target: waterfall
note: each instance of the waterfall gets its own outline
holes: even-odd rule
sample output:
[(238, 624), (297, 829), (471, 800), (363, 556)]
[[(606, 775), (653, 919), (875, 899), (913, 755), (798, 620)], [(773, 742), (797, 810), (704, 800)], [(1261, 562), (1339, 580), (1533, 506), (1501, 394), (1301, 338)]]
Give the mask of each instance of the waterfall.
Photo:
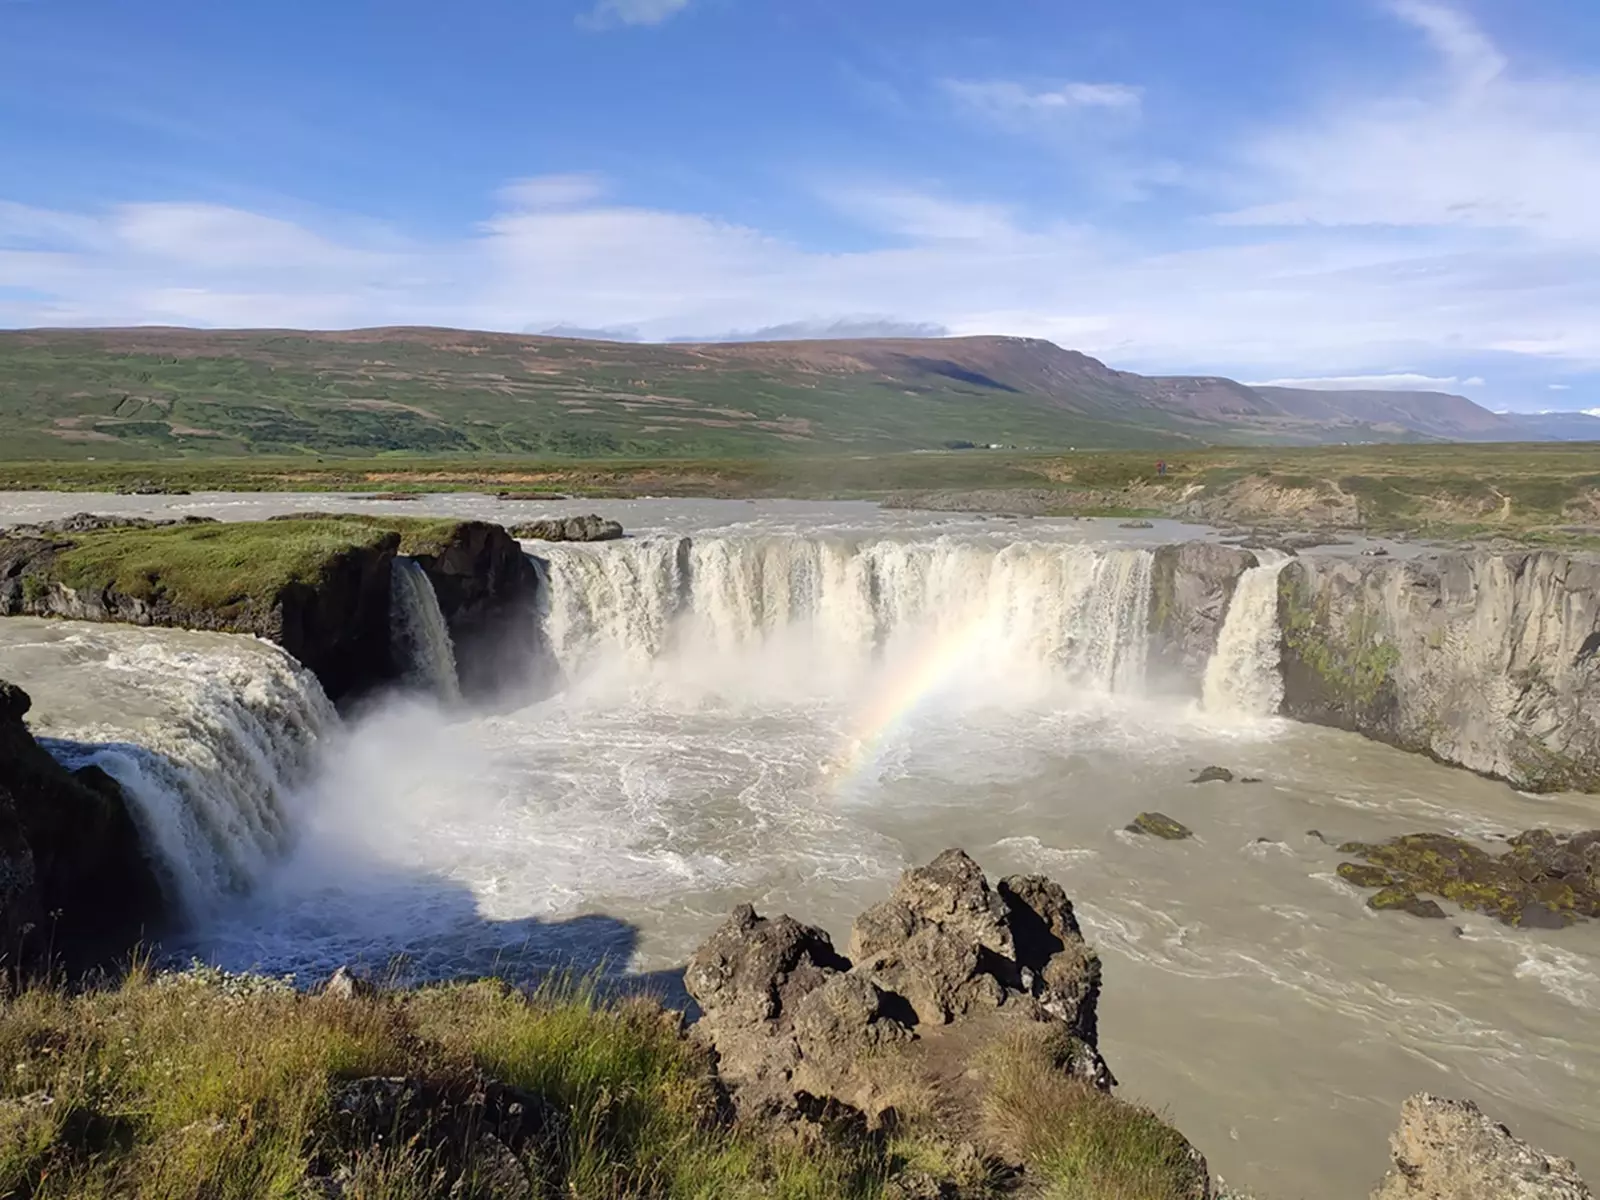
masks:
[(133, 712), (117, 724), (54, 731), (63, 737), (40, 739), (49, 751), (70, 768), (96, 764), (118, 781), (170, 899), (189, 917), (204, 915), (228, 896), (246, 891), (285, 850), (291, 835), (291, 797), (310, 776), (317, 745), (338, 726), (338, 717), (313, 676), (277, 647), (240, 638), (238, 648), (168, 646), (159, 634), (154, 641), (109, 655), (101, 670), (127, 682), (130, 698), (155, 713), (142, 719)]
[(1238, 582), (1203, 679), (1202, 706), (1207, 711), (1266, 716), (1275, 715), (1282, 700), (1277, 580), (1290, 558), (1270, 551), (1261, 551), (1262, 563), (1245, 571)]
[(1152, 555), (1145, 550), (945, 538), (916, 541), (773, 535), (646, 539), (601, 545), (561, 544), (542, 548), (544, 641), (563, 674), (571, 680), (603, 664), (634, 674), (668, 658), (701, 664), (726, 663), (785, 648), (788, 665), (801, 673), (842, 672), (894, 653), (918, 653), (916, 646), (974, 646), (973, 659), (990, 670), (1042, 669), (1091, 690), (1133, 692), (1144, 686)]
[(392, 562), (390, 636), (393, 658), (408, 685), (428, 692), (446, 702), (460, 701), (461, 697), (457, 670), (451, 637), (431, 581), (420, 564), (407, 556), (396, 556)]

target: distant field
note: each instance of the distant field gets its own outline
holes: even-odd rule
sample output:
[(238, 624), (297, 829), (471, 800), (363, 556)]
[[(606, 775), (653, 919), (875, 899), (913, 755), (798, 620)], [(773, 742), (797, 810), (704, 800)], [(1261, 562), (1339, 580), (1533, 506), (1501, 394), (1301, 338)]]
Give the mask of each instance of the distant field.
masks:
[[(902, 503), (1061, 514), (1094, 512), (1186, 516), (1217, 523), (1288, 525), (1563, 541), (1600, 537), (1600, 455), (1592, 445), (1546, 444), (1228, 449), (1027, 454), (971, 450), (930, 453), (651, 460), (610, 458), (579, 461), (528, 457), (478, 458), (391, 456), (375, 459), (247, 458), (136, 462), (0, 462), (0, 488), (95, 491), (268, 490), (381, 492), (482, 491), (593, 497), (674, 496), (860, 498)], [(1168, 473), (1158, 476), (1155, 463), (1164, 457)]]

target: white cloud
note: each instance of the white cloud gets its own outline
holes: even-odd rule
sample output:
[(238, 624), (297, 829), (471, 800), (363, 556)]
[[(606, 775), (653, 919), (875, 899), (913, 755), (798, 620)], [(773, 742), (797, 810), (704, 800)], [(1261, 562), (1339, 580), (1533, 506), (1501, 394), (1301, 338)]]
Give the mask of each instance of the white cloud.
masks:
[(1600, 136), (1600, 78), (1548, 76), (1532, 78), (1517, 75), (1487, 36), (1456, 8), (1418, 0), (1395, 0), (1391, 9), (1432, 47), (1440, 71), (1401, 81), (1382, 94), (1334, 95), (1306, 119), (1276, 124), (1249, 142), (1235, 175), (1247, 200), (1219, 219), (1244, 226), (1384, 226), (1510, 231), (1547, 241), (1600, 245)]
[(589, 27), (602, 29), (620, 26), (642, 25), (651, 26), (660, 24), (687, 7), (690, 0), (599, 0), (595, 8), (581, 19), (581, 23)]
[(1554, 391), (1566, 391), (1571, 390), (1570, 385), (1558, 383), (1547, 384), (1548, 389)]
[(513, 181), (500, 189), (496, 194), (498, 200), (509, 208), (521, 210), (531, 209), (575, 207), (599, 199), (605, 192), (604, 182), (599, 176), (583, 173), (573, 173), (530, 177)]
[(1593, 417), (1600, 418), (1600, 408), (1581, 410), (1587, 415)]
[(1298, 388), (1315, 390), (1442, 391), (1463, 388), (1482, 388), (1486, 381), (1480, 377), (1461, 378), (1453, 376), (1438, 377), (1415, 373), (1390, 373), (1382, 374), (1289, 378), (1254, 381), (1248, 386)]
[(982, 81), (946, 80), (943, 85), (947, 92), (965, 105), (990, 117), (1013, 118), (1018, 116), (1049, 117), (1095, 110), (1123, 113), (1137, 113), (1142, 103), (1142, 89), (1119, 83), (1068, 82), (1052, 89), (1032, 90), (1017, 82), (1004, 80)]

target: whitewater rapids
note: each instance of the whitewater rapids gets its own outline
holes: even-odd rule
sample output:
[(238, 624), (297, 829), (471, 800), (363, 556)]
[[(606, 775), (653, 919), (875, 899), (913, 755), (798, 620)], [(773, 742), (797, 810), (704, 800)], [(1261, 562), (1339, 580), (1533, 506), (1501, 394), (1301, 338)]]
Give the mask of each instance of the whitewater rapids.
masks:
[[(540, 623), (560, 690), (523, 710), (487, 715), (436, 702), (439, 648), (422, 636), (412, 693), (347, 724), (334, 717), (312, 681), (274, 648), (244, 639), (10, 619), (0, 624), (0, 671), (36, 695), (35, 727), (75, 742), (134, 742), (164, 756), (118, 778), (153, 780), (175, 763), (187, 782), (140, 816), (149, 829), (201, 802), (207, 773), (243, 780), (247, 799), (216, 789), (206, 803), (258, 812), (231, 825), (214, 811), (162, 845), (198, 916), (195, 936), (173, 951), (313, 979), (346, 961), (384, 969), (399, 954), (414, 977), (603, 960), (671, 987), (671, 972), (738, 902), (820, 923), (843, 941), (854, 913), (880, 898), (902, 868), (959, 844), (994, 874), (1039, 870), (1063, 882), (1106, 962), (1101, 1041), (1127, 1093), (1165, 1108), (1231, 1184), (1313, 1200), (1364, 1194), (1378, 1178), (1400, 1098), (1420, 1088), (1475, 1098), (1522, 1135), (1600, 1177), (1600, 928), (1515, 932), (1468, 913), (1438, 923), (1373, 912), (1335, 874), (1334, 842), (1437, 828), (1488, 838), (1535, 824), (1569, 829), (1596, 824), (1592, 798), (1535, 797), (1349, 736), (1274, 720), (1272, 562), (1242, 579), (1200, 699), (1167, 695), (1147, 677), (1150, 541), (1102, 527), (987, 527), (897, 515), (803, 535), (793, 506), (729, 506), (719, 527), (703, 505), (660, 505), (647, 536), (602, 546), (531, 546), (549, 585)], [(1166, 811), (1197, 832), (1188, 843), (1154, 843), (1121, 830), (1143, 808)], [(1265, 783), (1191, 786), (1195, 769), (1217, 762)]]

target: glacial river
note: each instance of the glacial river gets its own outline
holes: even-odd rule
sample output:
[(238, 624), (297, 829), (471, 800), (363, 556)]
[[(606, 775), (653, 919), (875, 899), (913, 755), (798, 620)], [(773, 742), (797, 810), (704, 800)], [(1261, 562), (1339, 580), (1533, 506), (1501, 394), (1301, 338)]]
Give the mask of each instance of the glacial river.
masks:
[[(346, 961), (422, 976), (569, 962), (637, 973), (672, 995), (676, 969), (736, 903), (790, 913), (845, 940), (854, 913), (881, 897), (901, 870), (958, 844), (991, 872), (1044, 871), (1064, 884), (1105, 961), (1101, 1047), (1128, 1095), (1164, 1109), (1228, 1181), (1286, 1200), (1364, 1196), (1381, 1174), (1401, 1099), (1419, 1089), (1475, 1099), (1518, 1134), (1600, 1176), (1600, 925), (1524, 933), (1454, 910), (1445, 922), (1374, 913), (1336, 875), (1335, 843), (1431, 829), (1493, 840), (1535, 823), (1564, 830), (1600, 826), (1600, 799), (1534, 796), (1356, 738), (1262, 716), (1273, 700), (1271, 566), (1242, 587), (1201, 702), (1146, 680), (1149, 548), (1210, 533), (1194, 528), (879, 512), (868, 505), (652, 501), (550, 505), (451, 495), (408, 504), (308, 496), (95, 497), (0, 494), (0, 522), (35, 520), (82, 510), (253, 517), (291, 510), (429, 512), (512, 521), (556, 511), (599, 511), (620, 518), (636, 536), (597, 546), (536, 546), (550, 601), (540, 620), (560, 690), (518, 709), (473, 713), (412, 695), (340, 721), (308, 677), (273, 647), (244, 638), (16, 619), (0, 620), (0, 672), (34, 694), (33, 724), (68, 758), (94, 757), (126, 782), (195, 930), (174, 952), (311, 979)], [(1137, 811), (1160, 809), (1196, 831), (1191, 841), (1157, 842), (1121, 831)], [(1213, 763), (1262, 782), (1192, 785), (1194, 772)]]

